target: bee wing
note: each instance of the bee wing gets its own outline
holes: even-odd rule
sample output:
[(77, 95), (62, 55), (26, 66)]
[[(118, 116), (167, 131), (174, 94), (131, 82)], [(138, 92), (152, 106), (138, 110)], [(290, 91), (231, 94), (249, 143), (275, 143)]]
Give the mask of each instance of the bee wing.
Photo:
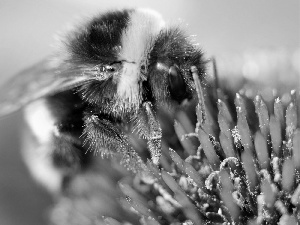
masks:
[(7, 115), (22, 108), (25, 105), (39, 98), (52, 94), (73, 88), (74, 87), (86, 79), (85, 77), (81, 76), (70, 75), (66, 69), (64, 72), (59, 72), (58, 68), (51, 65), (48, 60), (44, 60), (39, 63), (19, 73), (11, 79), (0, 88), (0, 117)]

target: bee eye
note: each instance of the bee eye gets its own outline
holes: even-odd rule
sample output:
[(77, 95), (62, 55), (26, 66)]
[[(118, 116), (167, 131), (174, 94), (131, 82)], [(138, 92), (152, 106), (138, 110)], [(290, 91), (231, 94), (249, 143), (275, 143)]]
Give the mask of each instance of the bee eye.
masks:
[(170, 67), (168, 72), (169, 76), (168, 75), (169, 89), (170, 93), (172, 98), (180, 102), (182, 101), (185, 95), (186, 89), (185, 81), (184, 80), (178, 66), (176, 65), (174, 65)]

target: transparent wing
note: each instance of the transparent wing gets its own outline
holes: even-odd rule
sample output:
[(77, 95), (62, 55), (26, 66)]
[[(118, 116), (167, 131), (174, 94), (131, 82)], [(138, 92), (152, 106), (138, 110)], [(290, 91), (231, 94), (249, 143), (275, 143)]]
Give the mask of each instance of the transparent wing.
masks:
[(19, 73), (3, 85), (0, 89), (0, 117), (7, 115), (13, 112), (18, 110), (25, 105), (41, 97), (65, 90), (70, 89), (78, 85), (88, 78), (79, 75), (70, 70), (62, 70), (55, 67), (51, 65), (50, 61), (46, 59), (35, 65)]

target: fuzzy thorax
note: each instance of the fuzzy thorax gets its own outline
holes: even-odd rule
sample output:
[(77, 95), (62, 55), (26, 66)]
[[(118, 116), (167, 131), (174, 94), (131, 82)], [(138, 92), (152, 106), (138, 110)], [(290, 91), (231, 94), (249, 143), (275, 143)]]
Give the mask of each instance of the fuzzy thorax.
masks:
[(139, 105), (139, 96), (141, 83), (142, 79), (141, 74), (141, 66), (147, 67), (147, 63), (149, 55), (154, 45), (155, 40), (159, 33), (161, 31), (165, 24), (160, 15), (150, 10), (137, 10), (132, 12), (128, 26), (122, 33), (121, 38), (121, 42), (122, 48), (119, 57), (120, 61), (125, 61), (122, 71), (121, 75), (119, 77), (117, 92), (119, 98), (131, 103)]

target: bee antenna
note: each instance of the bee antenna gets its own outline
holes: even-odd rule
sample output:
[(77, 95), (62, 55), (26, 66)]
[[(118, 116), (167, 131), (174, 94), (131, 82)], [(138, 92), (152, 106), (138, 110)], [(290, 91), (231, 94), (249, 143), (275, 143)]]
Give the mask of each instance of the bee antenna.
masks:
[(212, 56), (211, 61), (213, 69), (213, 70), (214, 86), (216, 90), (219, 88), (219, 80), (217, 66), (216, 61), (214, 56), (213, 58)]
[(218, 72), (217, 67), (216, 61), (215, 57), (211, 57), (211, 58), (207, 60), (207, 63), (211, 63), (212, 66), (210, 72), (211, 70), (211, 77), (209, 82), (212, 88), (212, 95), (214, 99), (218, 99), (219, 80)]

